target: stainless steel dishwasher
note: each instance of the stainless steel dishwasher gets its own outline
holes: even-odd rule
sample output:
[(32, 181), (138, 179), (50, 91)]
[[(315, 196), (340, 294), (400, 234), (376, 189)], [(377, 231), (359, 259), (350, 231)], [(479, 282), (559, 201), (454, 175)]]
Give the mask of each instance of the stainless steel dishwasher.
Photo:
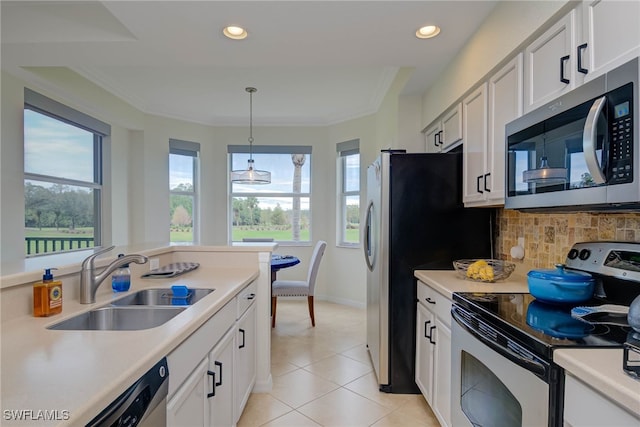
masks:
[(166, 358), (164, 358), (147, 372), (113, 402), (106, 407), (102, 412), (87, 424), (87, 426), (105, 426), (140, 427), (144, 426), (155, 427), (166, 425), (166, 400), (168, 392), (168, 380), (169, 372)]

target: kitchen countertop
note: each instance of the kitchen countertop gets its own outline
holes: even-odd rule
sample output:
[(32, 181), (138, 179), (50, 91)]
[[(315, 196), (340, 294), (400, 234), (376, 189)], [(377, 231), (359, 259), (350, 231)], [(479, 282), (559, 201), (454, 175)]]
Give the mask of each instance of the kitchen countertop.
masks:
[(528, 287), (526, 278), (513, 273), (508, 279), (492, 283), (477, 282), (460, 278), (454, 270), (416, 270), (413, 275), (418, 279), (431, 286), (438, 292), (451, 300), (454, 292), (501, 293), (499, 292), (509, 293), (528, 292)]
[[(554, 361), (568, 372), (640, 418), (640, 380), (636, 380), (626, 375), (622, 369), (623, 349), (574, 349), (562, 349), (554, 351)], [(526, 275), (512, 274), (507, 280), (494, 283), (487, 283), (475, 282), (459, 278), (453, 270), (416, 270), (413, 275), (418, 279), (431, 286), (440, 293), (451, 300), (454, 292), (482, 292), (487, 293), (510, 292), (528, 292), (528, 288)]]
[(554, 351), (554, 361), (575, 377), (590, 386), (599, 393), (626, 409), (640, 418), (640, 381), (625, 374), (622, 368), (623, 358), (623, 349), (576, 349), (562, 349)]
[[(95, 304), (83, 305), (76, 301), (66, 301), (63, 314), (47, 318), (35, 318), (27, 314), (2, 323), (2, 382), (1, 395), (3, 414), (2, 425), (41, 425), (84, 425), (163, 357), (169, 353), (228, 302), (245, 286), (259, 276), (258, 264), (248, 267), (201, 267), (189, 273), (170, 279), (132, 279), (132, 290), (127, 293), (100, 295)], [(195, 288), (216, 288), (213, 292), (166, 323), (155, 328), (137, 331), (58, 331), (45, 328), (82, 312), (108, 304), (110, 300), (146, 288), (167, 288), (176, 283)], [(16, 422), (6, 411), (30, 411), (30, 419)], [(52, 422), (34, 418), (44, 410), (57, 412), (57, 419)]]

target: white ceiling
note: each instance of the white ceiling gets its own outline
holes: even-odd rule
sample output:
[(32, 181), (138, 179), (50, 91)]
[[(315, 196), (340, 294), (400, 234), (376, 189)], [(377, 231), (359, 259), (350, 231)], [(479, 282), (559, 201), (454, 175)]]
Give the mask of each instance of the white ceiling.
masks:
[[(28, 80), (42, 74), (40, 67), (67, 67), (144, 112), (208, 125), (247, 125), (249, 112), (249, 97), (244, 88), (252, 85), (259, 90), (253, 95), (254, 124), (295, 125), (327, 125), (376, 112), (399, 68), (414, 68), (403, 94), (421, 94), (452, 59), (495, 6), (497, 1), (269, 1), (117, 1), (95, 2), (63, 1), (2, 1), (1, 5), (1, 64), (3, 69)], [(239, 25), (247, 28), (250, 37), (241, 41), (228, 40), (220, 32), (225, 25)], [(437, 23), (442, 29), (441, 35), (422, 41), (414, 36), (417, 27)]]

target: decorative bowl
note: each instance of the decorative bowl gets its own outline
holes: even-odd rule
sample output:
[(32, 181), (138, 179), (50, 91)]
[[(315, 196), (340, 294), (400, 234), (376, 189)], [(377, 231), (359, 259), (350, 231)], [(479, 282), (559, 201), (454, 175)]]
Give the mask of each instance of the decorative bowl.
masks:
[(484, 282), (493, 282), (506, 279), (512, 274), (515, 269), (515, 264), (507, 261), (492, 259), (462, 259), (453, 261), (453, 265), (459, 277), (473, 281)]

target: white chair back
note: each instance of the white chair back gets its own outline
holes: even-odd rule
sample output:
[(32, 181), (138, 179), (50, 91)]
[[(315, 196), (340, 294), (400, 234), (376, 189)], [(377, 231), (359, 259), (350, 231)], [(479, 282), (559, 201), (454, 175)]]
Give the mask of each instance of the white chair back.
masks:
[(326, 242), (321, 240), (317, 242), (313, 252), (308, 274), (307, 281), (309, 288), (309, 295), (314, 295), (314, 289), (316, 281), (317, 274), (319, 270), (320, 263), (326, 247)]

